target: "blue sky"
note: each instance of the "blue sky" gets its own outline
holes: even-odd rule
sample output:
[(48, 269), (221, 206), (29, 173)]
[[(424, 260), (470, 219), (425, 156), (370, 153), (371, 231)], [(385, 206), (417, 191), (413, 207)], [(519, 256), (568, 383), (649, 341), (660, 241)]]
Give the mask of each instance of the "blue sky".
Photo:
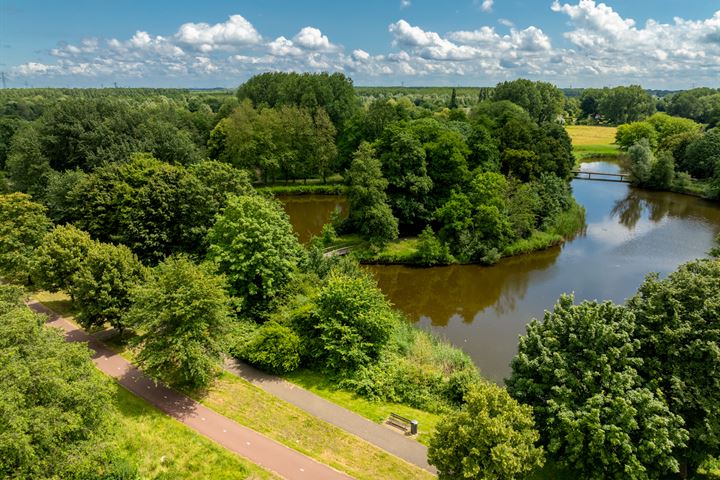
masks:
[(343, 71), (361, 85), (492, 85), (502, 80), (523, 77), (550, 81), (562, 86), (594, 86), (639, 83), (649, 88), (686, 88), (698, 85), (720, 87), (720, 0), (609, 0), (604, 3), (592, 0), (371, 0), (362, 2), (262, 0), (206, 1), (66, 0), (0, 0), (0, 69), (7, 74), (8, 86), (98, 86), (116, 83), (123, 86), (234, 87), (253, 74), (268, 70)]

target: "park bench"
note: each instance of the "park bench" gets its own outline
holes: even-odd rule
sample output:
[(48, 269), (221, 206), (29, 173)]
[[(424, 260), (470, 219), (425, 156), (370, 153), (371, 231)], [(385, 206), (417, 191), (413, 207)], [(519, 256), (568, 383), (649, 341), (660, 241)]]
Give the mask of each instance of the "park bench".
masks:
[(409, 419), (394, 413), (391, 413), (389, 419), (388, 417), (387, 423), (393, 426), (401, 429), (406, 432), (409, 432), (410, 435), (416, 435), (418, 432), (418, 421)]

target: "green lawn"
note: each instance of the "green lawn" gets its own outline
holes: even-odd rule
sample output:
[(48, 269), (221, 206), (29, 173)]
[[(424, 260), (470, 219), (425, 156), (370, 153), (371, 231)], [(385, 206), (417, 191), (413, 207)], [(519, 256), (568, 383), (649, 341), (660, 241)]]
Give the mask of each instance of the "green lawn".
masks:
[(137, 465), (141, 478), (166, 479), (207, 479), (222, 480), (279, 478), (260, 467), (218, 445), (160, 411), (122, 387), (118, 386), (116, 390), (115, 403), (119, 412), (115, 437), (120, 449), (128, 455), (130, 460)]
[(337, 383), (331, 380), (323, 374), (306, 370), (301, 370), (285, 375), (285, 379), (302, 387), (328, 400), (375, 422), (382, 423), (389, 417), (391, 412), (419, 421), (419, 431), (418, 440), (422, 443), (427, 444), (431, 435), (442, 416), (395, 403), (371, 401), (352, 392), (337, 388)]
[(359, 438), (325, 422), (231, 374), (223, 373), (208, 391), (195, 397), (201, 403), (223, 415), (264, 434), (273, 439), (352, 476), (358, 479), (379, 479), (398, 480), (435, 478), (432, 474), (384, 451)]

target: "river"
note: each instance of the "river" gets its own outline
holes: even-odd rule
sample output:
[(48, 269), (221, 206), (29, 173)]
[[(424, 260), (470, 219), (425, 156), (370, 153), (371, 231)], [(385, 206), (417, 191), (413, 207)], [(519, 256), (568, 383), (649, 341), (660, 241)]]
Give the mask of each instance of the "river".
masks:
[[(510, 374), (510, 361), (517, 351), (518, 338), (531, 318), (541, 318), (544, 311), (551, 308), (563, 292), (574, 293), (577, 301), (588, 299), (623, 301), (634, 293), (647, 274), (655, 271), (664, 276), (686, 261), (705, 256), (720, 228), (720, 205), (697, 198), (671, 193), (640, 190), (623, 183), (574, 180), (572, 184), (575, 199), (586, 208), (586, 229), (559, 247), (503, 260), (494, 266), (462, 265), (428, 268), (417, 268), (402, 266), (370, 266), (379, 285), (394, 305), (419, 326), (447, 339), (468, 353), (486, 378), (501, 382)], [(335, 207), (347, 208), (343, 200), (336, 197), (306, 196), (283, 199), (294, 226), (303, 240), (318, 232)], [(583, 170), (619, 172), (618, 166), (608, 162), (583, 163)]]

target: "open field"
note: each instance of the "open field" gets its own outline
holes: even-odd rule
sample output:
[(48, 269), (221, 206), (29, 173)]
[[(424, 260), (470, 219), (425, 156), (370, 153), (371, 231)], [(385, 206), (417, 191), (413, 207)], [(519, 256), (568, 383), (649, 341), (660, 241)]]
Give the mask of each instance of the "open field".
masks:
[(565, 127), (572, 140), (573, 146), (573, 151), (579, 160), (591, 157), (612, 157), (621, 155), (617, 145), (614, 145), (616, 129), (615, 127), (599, 126), (591, 126), (574, 125)]

